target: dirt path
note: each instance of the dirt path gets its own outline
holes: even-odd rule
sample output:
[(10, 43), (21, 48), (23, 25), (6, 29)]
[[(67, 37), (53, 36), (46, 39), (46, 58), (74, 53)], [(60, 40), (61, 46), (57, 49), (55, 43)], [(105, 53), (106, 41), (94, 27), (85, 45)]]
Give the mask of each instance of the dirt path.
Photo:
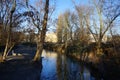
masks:
[(23, 55), (12, 56), (14, 55), (7, 56), (6, 61), (12, 60), (25, 59), (33, 59), (31, 58), (33, 57), (28, 54), (21, 54)]

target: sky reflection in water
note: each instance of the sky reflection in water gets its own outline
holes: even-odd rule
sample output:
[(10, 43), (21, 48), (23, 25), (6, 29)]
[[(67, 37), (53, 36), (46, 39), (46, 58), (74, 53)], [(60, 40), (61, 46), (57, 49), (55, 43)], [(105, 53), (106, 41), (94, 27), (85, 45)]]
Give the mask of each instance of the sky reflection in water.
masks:
[(44, 57), (42, 62), (43, 66), (41, 76), (41, 80), (95, 80), (95, 78), (91, 75), (89, 71), (85, 66), (81, 65), (80, 64), (76, 62), (71, 60), (65, 56), (58, 53), (46, 51), (44, 50), (42, 54), (42, 57)]

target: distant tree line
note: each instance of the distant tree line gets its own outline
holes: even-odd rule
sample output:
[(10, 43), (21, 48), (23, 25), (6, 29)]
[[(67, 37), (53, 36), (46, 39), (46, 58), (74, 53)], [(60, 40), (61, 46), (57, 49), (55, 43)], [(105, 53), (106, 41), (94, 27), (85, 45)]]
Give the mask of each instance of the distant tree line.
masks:
[[(118, 0), (112, 1), (114, 0), (91, 0), (89, 5), (83, 5), (79, 4), (77, 5), (74, 0), (72, 0), (74, 5), (74, 11), (67, 10), (58, 16), (57, 25), (57, 29), (56, 31), (58, 39), (58, 43), (63, 43), (67, 46), (69, 46), (73, 44), (80, 44), (82, 48), (88, 45), (89, 45), (90, 39), (90, 34), (92, 35), (97, 45), (95, 46), (97, 50), (97, 54), (103, 54), (102, 45), (103, 42), (102, 41), (105, 35), (107, 35), (107, 37), (111, 38), (111, 42), (114, 43), (120, 40), (116, 39), (115, 40), (115, 35), (118, 36), (113, 32), (115, 27), (119, 27), (115, 24), (117, 24), (119, 23), (120, 13), (120, 4), (118, 4), (120, 1)], [(119, 32), (118, 33), (119, 35)]]

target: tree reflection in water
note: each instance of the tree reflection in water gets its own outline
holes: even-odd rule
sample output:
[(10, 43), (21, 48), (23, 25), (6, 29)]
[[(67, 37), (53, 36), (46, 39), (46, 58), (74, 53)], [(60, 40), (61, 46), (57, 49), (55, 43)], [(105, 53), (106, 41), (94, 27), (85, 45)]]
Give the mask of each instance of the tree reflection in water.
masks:
[[(0, 64), (0, 80), (95, 80), (96, 78), (91, 75), (89, 70), (83, 65), (82, 65), (78, 62), (71, 59), (60, 53), (53, 52), (47, 51), (44, 50), (42, 54), (43, 58), (41, 63), (43, 64), (34, 64), (24, 60), (22, 61), (18, 61), (20, 62), (13, 61), (9, 62), (9, 65), (8, 63)], [(40, 66), (43, 65), (43, 67)], [(41, 70), (42, 68), (42, 72)]]
[(94, 77), (91, 76), (89, 71), (88, 68), (87, 70), (85, 66), (81, 65), (80, 64), (70, 60), (70, 59), (63, 55), (61, 57), (61, 55), (59, 52), (57, 55), (57, 63), (56, 68), (57, 66), (57, 72), (58, 80), (94, 80)]
[(58, 53), (57, 58), (57, 66), (56, 64), (57, 70), (58, 80), (62, 80), (62, 56), (60, 56), (60, 53)]
[(89, 70), (82, 64), (81, 64), (78, 62), (71, 59), (60, 53), (53, 52), (47, 51), (44, 50), (42, 56), (44, 57), (42, 61), (43, 66), (41, 76), (41, 80), (96, 80), (96, 78), (91, 75)]

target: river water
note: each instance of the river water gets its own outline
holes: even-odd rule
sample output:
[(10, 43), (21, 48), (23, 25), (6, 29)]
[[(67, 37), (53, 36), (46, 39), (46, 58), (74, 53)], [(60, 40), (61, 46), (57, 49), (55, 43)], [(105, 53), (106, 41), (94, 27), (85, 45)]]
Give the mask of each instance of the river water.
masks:
[[(93, 76), (93, 71), (91, 75), (91, 70), (89, 69), (84, 65), (79, 62), (72, 59), (60, 53), (53, 52), (44, 50), (43, 49), (42, 58), (43, 56), (42, 61), (42, 65), (44, 67), (41, 67), (41, 65), (38, 64), (38, 65), (29, 64), (28, 62), (24, 61), (20, 62), (12, 61), (2, 64), (1, 62), (0, 67), (0, 80), (104, 80), (97, 76), (96, 78), (94, 74)], [(17, 46), (19, 47), (14, 50), (17, 53), (27, 53), (31, 54), (35, 53), (36, 49), (36, 48), (31, 47)], [(97, 74), (96, 70), (95, 73), (96, 74)]]
[(78, 62), (73, 60), (69, 58), (64, 55), (62, 55), (59, 53), (47, 51), (44, 50), (42, 54), (43, 59), (42, 60), (42, 64), (43, 66), (42, 71), (40, 76), (40, 80), (101, 80), (103, 79), (99, 79), (93, 76), (90, 72), (90, 70), (83, 65)]

